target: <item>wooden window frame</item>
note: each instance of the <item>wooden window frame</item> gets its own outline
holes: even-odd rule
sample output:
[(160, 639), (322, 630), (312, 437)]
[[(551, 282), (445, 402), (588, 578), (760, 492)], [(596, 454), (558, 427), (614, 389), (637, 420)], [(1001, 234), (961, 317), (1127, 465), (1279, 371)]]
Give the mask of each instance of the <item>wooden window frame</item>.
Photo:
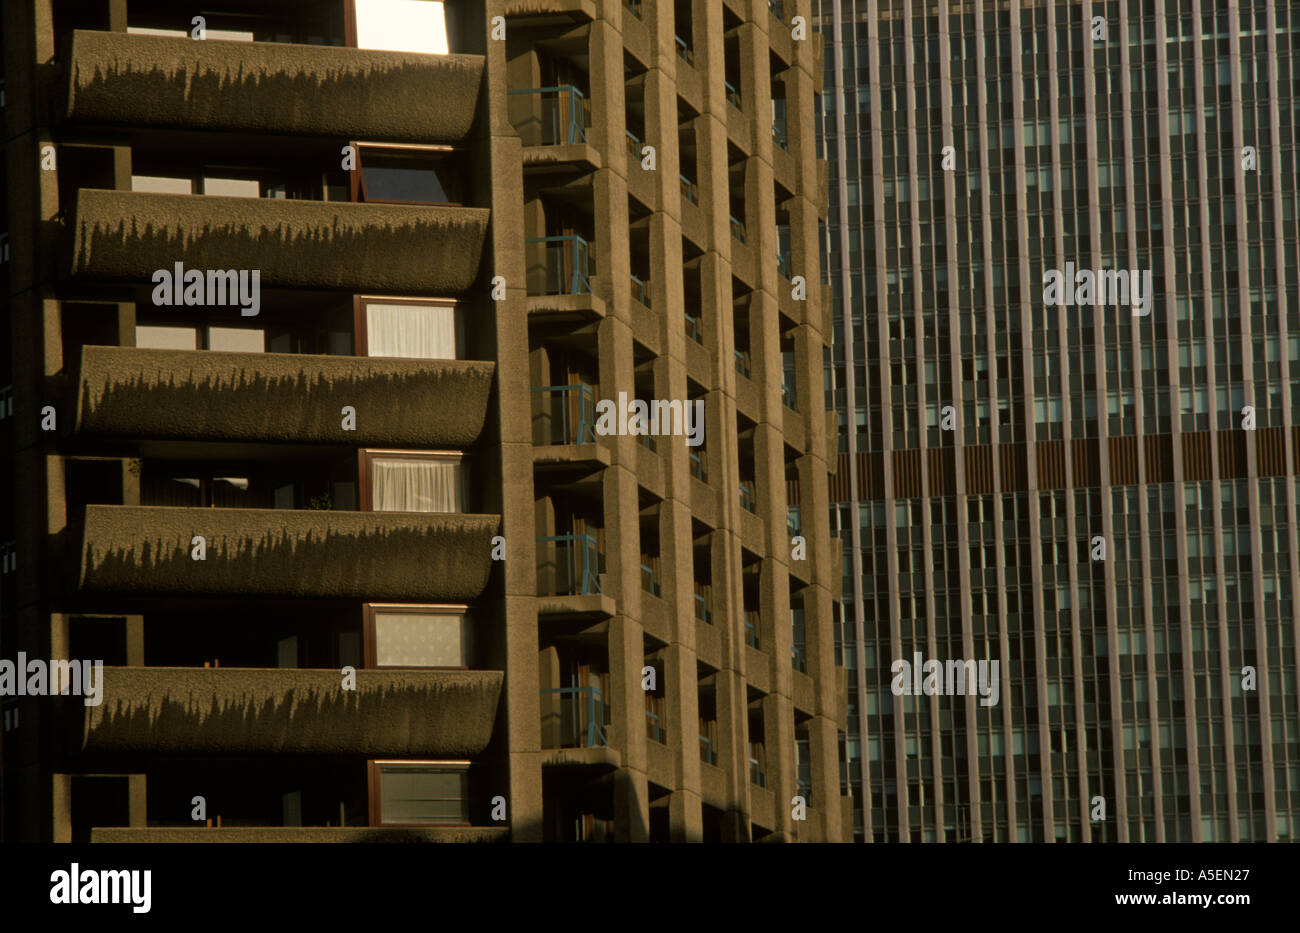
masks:
[[(377, 664), (376, 627), (375, 623), (376, 611), (401, 611), (420, 614), (438, 614), (457, 613), (468, 618), (472, 629), (476, 619), (467, 604), (459, 603), (449, 604), (405, 603), (364, 603), (363, 608), (364, 619), (363, 632), (363, 667), (368, 670), (472, 670), (471, 665), (426, 667), (422, 666), (388, 665), (381, 666)], [(471, 654), (474, 647), (471, 643)]]
[[(450, 307), (455, 311), (461, 303), (455, 299), (443, 298), (425, 298), (405, 296), (355, 295), (353, 300), (354, 348), (354, 356), (370, 358), (368, 342), (368, 329), (365, 309), (371, 304), (400, 305), (423, 307)], [(417, 357), (392, 358), (395, 359), (422, 359)]]
[(470, 804), (468, 781), (468, 772), (472, 763), (467, 760), (414, 760), (370, 759), (367, 763), (368, 800), (369, 822), (371, 827), (468, 827), (473, 825), (468, 819), (464, 821), (436, 823), (418, 822), (383, 822), (381, 810), (381, 783), (383, 770), (434, 770), (467, 774), (465, 803), (467, 812)]
[[(358, 512), (374, 512), (373, 504), (371, 474), (371, 461), (376, 458), (423, 461), (436, 460), (448, 460), (467, 465), (472, 464), (472, 459), (466, 452), (454, 450), (393, 450), (377, 448), (362, 448), (357, 451)], [(426, 513), (430, 514), (474, 514), (472, 513)]]
[(432, 154), (443, 153), (449, 154), (454, 158), (460, 150), (450, 145), (440, 144), (393, 143), (349, 140), (354, 152), (353, 168), (349, 172), (349, 188), (351, 201), (357, 203), (428, 206), (461, 207), (466, 205), (462, 201), (418, 201), (394, 199), (373, 198), (366, 195), (363, 170), (363, 156), (366, 149), (375, 150), (381, 153), (411, 154), (426, 153)]

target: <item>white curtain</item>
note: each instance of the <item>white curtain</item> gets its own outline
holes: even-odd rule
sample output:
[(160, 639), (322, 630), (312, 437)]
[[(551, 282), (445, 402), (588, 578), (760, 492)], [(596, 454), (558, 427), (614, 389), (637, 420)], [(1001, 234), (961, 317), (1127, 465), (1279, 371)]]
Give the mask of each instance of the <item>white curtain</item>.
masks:
[(371, 303), (366, 305), (368, 355), (374, 357), (395, 357), (437, 359), (457, 359), (458, 318), (455, 307), (442, 305), (392, 305)]
[(375, 459), (371, 461), (372, 510), (377, 511), (437, 512), (468, 512), (468, 490), (466, 473), (462, 462), (453, 460)]

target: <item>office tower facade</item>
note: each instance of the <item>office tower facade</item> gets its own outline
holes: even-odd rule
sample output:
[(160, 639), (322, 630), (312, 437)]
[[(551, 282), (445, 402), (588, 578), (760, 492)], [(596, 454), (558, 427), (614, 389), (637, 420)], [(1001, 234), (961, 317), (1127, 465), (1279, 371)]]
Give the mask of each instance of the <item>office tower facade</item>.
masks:
[[(1300, 317), (1296, 218), (1300, 24), (1293, 3), (1168, 0), (1105, 2), (822, 0), (815, 17), (828, 42), (820, 135), (831, 169), (827, 267), (837, 306), (829, 384), (842, 429), (831, 516), (846, 553), (841, 639), (851, 671), (847, 750), (858, 840), (1286, 841), (1300, 829), (1300, 749), (1295, 619)], [(894, 661), (996, 658), (1004, 675), (999, 703), (985, 706), (979, 696), (894, 696)]]
[[(824, 523), (835, 440), (818, 390), (829, 308), (816, 270), (827, 175), (816, 157), (814, 101), (823, 67), (806, 3), (553, 0), (260, 3), (230, 0), (194, 13), (154, 0), (24, 0), (4, 8), (5, 227), (4, 486), (0, 656), (50, 673), (4, 694), (3, 834), (6, 841), (405, 840), (837, 840), (844, 837), (837, 740), (846, 695), (832, 640), (840, 554)], [(51, 676), (72, 695), (48, 696)]]

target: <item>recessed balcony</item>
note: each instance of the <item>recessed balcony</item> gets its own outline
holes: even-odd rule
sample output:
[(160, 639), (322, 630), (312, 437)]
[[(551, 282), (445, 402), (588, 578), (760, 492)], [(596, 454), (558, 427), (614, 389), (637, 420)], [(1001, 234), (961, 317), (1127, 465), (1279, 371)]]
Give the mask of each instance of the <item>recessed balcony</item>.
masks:
[[(360, 599), (397, 602), (468, 601), (481, 595), (491, 569), (491, 539), (501, 525), (498, 516), (442, 513), (376, 512), (87, 505), (77, 585), (86, 592), (140, 596), (214, 596)], [(203, 552), (196, 551), (195, 537), (203, 537)]]
[(95, 125), (154, 126), (242, 132), (267, 132), (428, 143), (455, 143), (467, 137), (477, 111), (484, 66), (483, 56), (439, 55), (279, 43), (207, 41), (103, 31), (73, 31), (65, 113), (69, 120)]
[(80, 278), (149, 283), (158, 269), (171, 272), (178, 263), (186, 270), (257, 270), (261, 287), (305, 287), (351, 291), (452, 296), (466, 292), (478, 277), (490, 210), (474, 208), (250, 198), (81, 189), (77, 198), (71, 273)]
[[(106, 436), (222, 441), (330, 443), (423, 448), (473, 445), (483, 428), (495, 364), (490, 362), (176, 350), (83, 346), (76, 425), (79, 432)], [(357, 413), (355, 430), (341, 431), (342, 407), (351, 405)]]
[(354, 690), (344, 690), (339, 670), (143, 667), (107, 667), (103, 669), (102, 704), (91, 707), (80, 702), (67, 704), (69, 751), (86, 753), (227, 754), (254, 755), (289, 754), (355, 755), (369, 757), (471, 757), (480, 754), (490, 741), (503, 679), (500, 671), (357, 670)]

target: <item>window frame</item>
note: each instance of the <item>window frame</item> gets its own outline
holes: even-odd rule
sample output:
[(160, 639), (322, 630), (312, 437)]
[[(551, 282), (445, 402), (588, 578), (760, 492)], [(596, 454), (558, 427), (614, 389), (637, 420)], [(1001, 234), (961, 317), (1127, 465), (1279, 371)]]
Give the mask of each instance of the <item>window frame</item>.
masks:
[[(358, 492), (358, 512), (375, 512), (373, 505), (371, 470), (371, 462), (374, 458), (424, 461), (435, 460), (449, 460), (458, 462), (464, 467), (472, 466), (473, 458), (463, 451), (449, 449), (443, 450), (416, 450), (372, 448), (361, 448), (357, 450)], [(475, 514), (472, 512), (458, 512), (442, 513), (430, 512), (416, 514)], [(472, 499), (472, 489), (468, 498)]]
[[(409, 614), (439, 614), (458, 613), (468, 619), (472, 631), (477, 621), (468, 604), (460, 603), (437, 604), (433, 603), (364, 603), (363, 608), (363, 658), (364, 670), (435, 670), (464, 671), (476, 669), (468, 664), (457, 666), (435, 666), (379, 665), (377, 661), (376, 612), (399, 610)], [(468, 661), (473, 662), (474, 640), (472, 635)]]
[[(424, 153), (435, 154), (444, 153), (453, 158), (464, 151), (448, 144), (431, 144), (384, 142), (349, 140), (354, 152), (353, 166), (349, 173), (349, 195), (352, 202), (397, 205), (464, 207), (466, 202), (449, 200), (443, 201), (431, 201), (373, 198), (366, 195), (363, 166), (364, 150), (369, 149), (381, 154), (411, 154)], [(463, 183), (465, 179), (457, 179)]]
[[(461, 301), (450, 298), (430, 298), (407, 296), (388, 296), (364, 294), (354, 296), (353, 322), (354, 344), (354, 356), (371, 358), (368, 335), (368, 326), (366, 312), (369, 304), (388, 305), (402, 305), (422, 307), (451, 307), (454, 316), (460, 310)], [(420, 357), (372, 357), (378, 359), (436, 359)], [(463, 328), (466, 343), (468, 343), (468, 326)], [(460, 361), (461, 357), (457, 356), (448, 361)]]
[[(372, 828), (389, 827), (468, 827), (473, 825), (470, 818), (471, 799), (468, 776), (471, 764), (470, 760), (425, 760), (369, 759), (367, 763), (368, 803), (369, 824)], [(464, 805), (467, 817), (464, 821), (433, 823), (427, 822), (402, 822), (398, 821), (384, 822), (382, 818), (382, 798), (381, 785), (383, 770), (431, 770), (450, 773), (462, 773), (466, 775)]]

